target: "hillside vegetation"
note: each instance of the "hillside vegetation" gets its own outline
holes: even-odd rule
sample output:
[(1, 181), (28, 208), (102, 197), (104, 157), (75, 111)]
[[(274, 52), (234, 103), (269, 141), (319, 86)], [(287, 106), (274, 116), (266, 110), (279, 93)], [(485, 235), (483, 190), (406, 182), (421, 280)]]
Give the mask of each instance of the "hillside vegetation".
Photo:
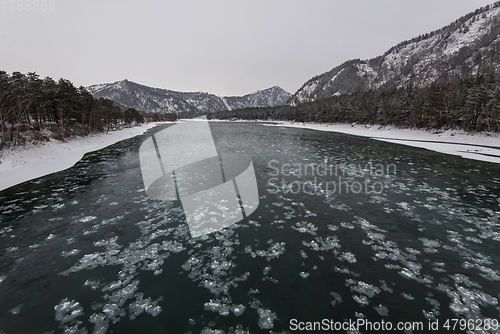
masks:
[(10, 75), (4, 71), (0, 71), (0, 149), (28, 143), (36, 143), (54, 139), (62, 140), (76, 135), (83, 136), (93, 133), (102, 132), (126, 126), (131, 126), (148, 121), (159, 121), (172, 116), (144, 112), (131, 108), (123, 110), (110, 99), (100, 98), (96, 99), (83, 87), (76, 88), (69, 80), (63, 79), (56, 81), (49, 77), (42, 79), (34, 72), (25, 74), (18, 72), (14, 72)]
[(434, 83), (427, 87), (415, 87), (411, 85), (407, 87), (382, 90), (376, 90), (362, 91), (350, 94), (345, 94), (296, 106), (284, 106), (268, 108), (251, 108), (229, 111), (224, 111), (207, 115), (212, 119), (281, 120), (305, 122), (354, 123), (392, 125), (403, 127), (459, 129), (470, 131), (485, 131), (500, 132), (500, 76), (492, 73), (488, 76), (482, 75), (469, 77), (465, 79)]

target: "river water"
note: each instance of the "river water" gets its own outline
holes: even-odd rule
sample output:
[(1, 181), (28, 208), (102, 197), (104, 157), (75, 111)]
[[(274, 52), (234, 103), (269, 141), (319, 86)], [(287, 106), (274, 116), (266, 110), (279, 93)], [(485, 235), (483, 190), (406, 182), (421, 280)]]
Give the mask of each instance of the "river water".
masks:
[[(138, 152), (140, 145), (152, 132), (116, 144), (99, 151), (88, 154), (72, 168), (13, 187), (0, 193), (0, 333), (286, 333), (319, 322), (340, 325), (362, 319), (373, 324), (406, 322), (406, 333), (453, 332), (453, 321), (457, 332), (464, 332), (457, 319), (474, 320), (476, 328), (500, 317), (500, 208), (500, 166), (369, 139), (336, 133), (268, 126), (261, 123), (216, 122), (209, 124), (218, 150), (244, 154), (252, 158), (261, 202), (255, 212), (236, 224), (212, 234), (191, 238), (180, 202), (163, 202), (148, 198), (143, 186)], [(358, 328), (345, 328), (341, 332), (359, 333), (380, 332), (366, 326)], [(425, 326), (410, 328), (409, 324)]]

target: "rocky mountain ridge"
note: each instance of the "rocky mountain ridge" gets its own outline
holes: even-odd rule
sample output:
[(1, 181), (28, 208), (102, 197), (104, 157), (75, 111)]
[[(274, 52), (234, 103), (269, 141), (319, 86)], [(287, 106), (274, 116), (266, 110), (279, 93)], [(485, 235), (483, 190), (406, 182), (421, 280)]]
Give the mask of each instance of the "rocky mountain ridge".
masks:
[(245, 108), (250, 107), (266, 107), (286, 104), (291, 94), (276, 86), (268, 89), (262, 90), (243, 96), (235, 96), (221, 97), (213, 94), (202, 92), (181, 92), (151, 87), (139, 84), (125, 79), (125, 80), (107, 84), (100, 84), (87, 87), (87, 90), (96, 98), (101, 97), (111, 99), (118, 105), (124, 108), (133, 108), (140, 110), (151, 112), (166, 113), (180, 113), (185, 112), (197, 114), (209, 113), (219, 111)]

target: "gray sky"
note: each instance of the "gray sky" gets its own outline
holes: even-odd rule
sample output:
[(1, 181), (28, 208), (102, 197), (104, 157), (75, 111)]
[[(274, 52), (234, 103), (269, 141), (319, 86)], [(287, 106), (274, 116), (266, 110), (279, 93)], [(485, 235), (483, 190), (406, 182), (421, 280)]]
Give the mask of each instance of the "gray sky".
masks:
[[(145, 85), (180, 91), (202, 91), (222, 95), (242, 95), (277, 85), (293, 94), (307, 80), (353, 58), (367, 59), (380, 55), (392, 46), (402, 41), (445, 26), (465, 14), (494, 1), (476, 0), (254, 0), (249, 1), (229, 0), (206, 0), (160, 1), (50, 0), (55, 7), (54, 11), (33, 11), (36, 0), (0, 0), (0, 38), (0, 70), (26, 72), (35, 71), (42, 77), (49, 76), (56, 80), (62, 77), (71, 80), (76, 86), (118, 81), (126, 78)], [(26, 4), (22, 11), (17, 10), (22, 3)]]

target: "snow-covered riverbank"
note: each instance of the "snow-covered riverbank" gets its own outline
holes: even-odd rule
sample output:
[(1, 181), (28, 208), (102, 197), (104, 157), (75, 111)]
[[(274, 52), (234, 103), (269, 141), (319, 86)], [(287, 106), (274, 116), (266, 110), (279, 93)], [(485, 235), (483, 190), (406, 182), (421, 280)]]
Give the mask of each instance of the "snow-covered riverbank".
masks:
[[(18, 148), (7, 152), (0, 153), (0, 191), (23, 182), (69, 168), (81, 159), (85, 153), (91, 152), (143, 133), (158, 123), (151, 123), (135, 127), (89, 137), (73, 139), (63, 143), (55, 141), (43, 145)], [(400, 144), (423, 148), (447, 154), (459, 155), (466, 158), (496, 163), (500, 163), (500, 136), (496, 134), (469, 134), (463, 131), (451, 130), (439, 133), (424, 130), (404, 129), (388, 127), (342, 124), (310, 124), (287, 122), (275, 122), (276, 124), (262, 123), (268, 126), (282, 126), (344, 133), (354, 135), (368, 137), (379, 140)]]
[(69, 168), (79, 161), (86, 153), (98, 150), (123, 140), (142, 134), (149, 129), (157, 125), (157, 123), (150, 123), (138, 126), (82, 138), (75, 138), (65, 142), (53, 141), (42, 145), (22, 147), (19, 147), (9, 151), (0, 151), (0, 191), (23, 182), (59, 171)]
[(449, 130), (442, 132), (433, 132), (424, 130), (408, 129), (402, 129), (389, 126), (384, 127), (378, 126), (353, 125), (349, 124), (322, 124), (306, 123), (284, 122), (276, 122), (275, 126), (282, 126), (336, 132), (372, 138), (378, 140), (422, 148), (431, 150), (447, 154), (457, 155), (465, 158), (496, 163), (500, 163), (500, 138), (499, 134), (471, 134), (458, 130)]

